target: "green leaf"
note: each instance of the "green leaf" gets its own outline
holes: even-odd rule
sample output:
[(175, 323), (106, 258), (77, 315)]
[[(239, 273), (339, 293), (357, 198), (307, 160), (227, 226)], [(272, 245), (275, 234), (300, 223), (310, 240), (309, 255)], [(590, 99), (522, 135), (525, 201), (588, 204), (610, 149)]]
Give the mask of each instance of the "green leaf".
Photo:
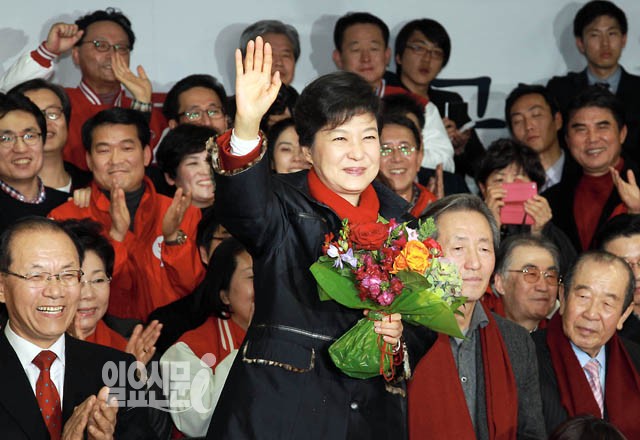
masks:
[(358, 309), (377, 309), (381, 307), (374, 305), (370, 300), (365, 301), (361, 301), (359, 297), (359, 292), (355, 286), (353, 277), (346, 277), (336, 272), (331, 262), (316, 262), (310, 268), (318, 284), (320, 298), (323, 299), (323, 293), (332, 299), (349, 308)]

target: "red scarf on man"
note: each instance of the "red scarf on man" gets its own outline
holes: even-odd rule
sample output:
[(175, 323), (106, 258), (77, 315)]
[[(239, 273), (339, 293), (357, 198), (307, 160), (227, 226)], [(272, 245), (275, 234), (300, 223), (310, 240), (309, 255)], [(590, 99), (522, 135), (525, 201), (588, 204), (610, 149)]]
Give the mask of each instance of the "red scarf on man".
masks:
[[(409, 429), (410, 439), (432, 438), (437, 439), (476, 439), (472, 421), (470, 417), (449, 340), (448, 335), (440, 334), (435, 344), (420, 361), (415, 370), (413, 379), (409, 383), (408, 396)], [(493, 440), (510, 440), (516, 438), (518, 422), (518, 390), (505, 343), (491, 312), (478, 301), (476, 307), (483, 307), (489, 319), (488, 326), (479, 329), (481, 341), (489, 438)]]
[(437, 200), (436, 196), (424, 186), (417, 183), (416, 182), (415, 186), (419, 192), (418, 198), (415, 204), (411, 210), (410, 209), (410, 214), (417, 218), (421, 216), (426, 209), (429, 204)]
[[(640, 376), (616, 332), (606, 345), (607, 354), (605, 388), (605, 410), (608, 420), (613, 424), (629, 439), (640, 439), (640, 424), (638, 420), (640, 413)], [(568, 339), (565, 335), (562, 326), (562, 317), (557, 313), (551, 320), (548, 326), (546, 340), (550, 353), (553, 366), (557, 379), (562, 404), (570, 417), (580, 414), (590, 414), (596, 417), (601, 418), (600, 410), (591, 390), (590, 386)]]
[(307, 176), (311, 196), (318, 201), (334, 210), (337, 215), (342, 219), (348, 218), (351, 224), (376, 223), (380, 206), (379, 200), (373, 187), (370, 183), (361, 194), (358, 206), (354, 206), (345, 199), (327, 187), (320, 179), (312, 167)]

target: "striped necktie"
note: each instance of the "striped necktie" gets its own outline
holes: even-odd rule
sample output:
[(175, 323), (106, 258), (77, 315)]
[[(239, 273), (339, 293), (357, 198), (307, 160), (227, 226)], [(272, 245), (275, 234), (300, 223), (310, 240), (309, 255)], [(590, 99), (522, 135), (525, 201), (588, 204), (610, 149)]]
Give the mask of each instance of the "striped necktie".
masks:
[(603, 392), (600, 380), (600, 364), (596, 359), (592, 359), (587, 362), (583, 368), (587, 373), (587, 378), (595, 399), (600, 409), (601, 417), (603, 416), (604, 412), (604, 401)]

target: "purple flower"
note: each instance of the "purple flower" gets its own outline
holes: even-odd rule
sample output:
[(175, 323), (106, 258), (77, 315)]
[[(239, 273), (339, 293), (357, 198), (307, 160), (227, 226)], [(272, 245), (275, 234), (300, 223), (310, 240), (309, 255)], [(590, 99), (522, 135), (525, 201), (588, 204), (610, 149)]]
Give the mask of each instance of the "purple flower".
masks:
[(389, 305), (393, 302), (395, 298), (394, 294), (388, 291), (384, 291), (383, 293), (379, 295), (376, 299), (378, 303), (384, 306), (388, 306)]
[(356, 268), (357, 266), (358, 261), (356, 257), (355, 257), (353, 253), (353, 249), (349, 248), (346, 253), (340, 255), (340, 259), (344, 262), (348, 264), (353, 268)]

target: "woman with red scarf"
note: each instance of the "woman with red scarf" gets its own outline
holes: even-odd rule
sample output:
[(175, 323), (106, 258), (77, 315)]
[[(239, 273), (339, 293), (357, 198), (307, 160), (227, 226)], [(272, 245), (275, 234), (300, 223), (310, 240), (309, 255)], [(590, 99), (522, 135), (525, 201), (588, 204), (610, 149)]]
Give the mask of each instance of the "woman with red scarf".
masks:
[[(353, 73), (339, 72), (321, 77), (307, 86), (300, 96), (295, 110), (296, 128), (306, 156), (314, 167), (309, 171), (279, 175), (270, 172), (264, 140), (258, 129), (261, 118), (276, 97), (280, 83), (279, 74), (271, 75), (271, 49), (259, 38), (248, 44), (245, 60), (236, 52), (236, 95), (237, 109), (234, 130), (218, 137), (210, 146), (217, 185), (216, 204), (223, 225), (246, 246), (254, 259), (255, 313), (212, 418), (207, 438), (349, 439), (358, 438), (401, 439), (406, 437), (406, 406), (403, 381), (388, 384), (381, 375), (370, 379), (353, 379), (341, 373), (329, 358), (328, 347), (362, 317), (361, 311), (346, 308), (333, 301), (321, 301), (309, 267), (320, 257), (325, 234), (339, 232), (344, 217), (354, 224), (375, 223), (379, 215), (404, 221), (407, 204), (387, 188), (374, 182), (379, 169), (380, 145), (377, 119), (379, 101), (366, 81)], [(398, 313), (373, 322), (372, 328), (388, 343), (407, 354), (405, 361), (415, 362), (427, 349), (434, 337), (428, 329), (403, 328)]]

